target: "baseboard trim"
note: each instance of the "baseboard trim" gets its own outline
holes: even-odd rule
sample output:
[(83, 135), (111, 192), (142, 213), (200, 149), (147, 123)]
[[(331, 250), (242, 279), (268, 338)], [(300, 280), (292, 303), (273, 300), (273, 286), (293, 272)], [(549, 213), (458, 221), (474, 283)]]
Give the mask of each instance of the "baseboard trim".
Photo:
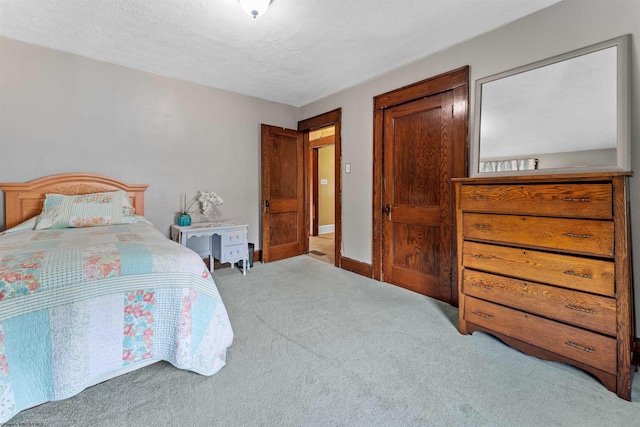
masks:
[(335, 232), (335, 224), (332, 224), (328, 225), (318, 226), (318, 233), (319, 235), (324, 234), (331, 233)]
[(372, 265), (370, 264), (355, 260), (345, 257), (341, 257), (341, 267), (344, 269), (360, 275), (364, 276), (368, 278), (372, 278), (373, 270)]

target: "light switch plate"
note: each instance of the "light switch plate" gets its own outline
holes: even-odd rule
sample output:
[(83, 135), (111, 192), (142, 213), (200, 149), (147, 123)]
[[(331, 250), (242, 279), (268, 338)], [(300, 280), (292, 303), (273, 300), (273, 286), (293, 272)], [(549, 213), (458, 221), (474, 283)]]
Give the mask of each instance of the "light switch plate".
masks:
[(347, 174), (351, 172), (351, 165), (350, 163), (346, 163), (345, 166), (345, 173), (347, 173)]

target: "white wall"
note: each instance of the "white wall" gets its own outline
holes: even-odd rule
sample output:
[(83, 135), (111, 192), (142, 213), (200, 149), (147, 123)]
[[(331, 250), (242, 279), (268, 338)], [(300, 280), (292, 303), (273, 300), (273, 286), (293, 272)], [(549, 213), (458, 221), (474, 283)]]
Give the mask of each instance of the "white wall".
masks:
[[(0, 37), (0, 182), (21, 182), (57, 173), (87, 172), (107, 175), (130, 183), (149, 184), (145, 199), (145, 216), (160, 230), (167, 233), (179, 210), (181, 194), (186, 193), (195, 197), (198, 190), (215, 191), (225, 200), (220, 213), (223, 218), (233, 218), (249, 224), (249, 240), (259, 248), (260, 188), (260, 123), (293, 128), (297, 126), (297, 108), (168, 78)], [(0, 230), (4, 229), (4, 198), (0, 196)]]
[[(640, 72), (638, 62), (640, 54), (640, 0), (567, 0), (486, 34), (364, 83), (300, 108), (300, 118), (304, 119), (342, 107), (342, 121), (343, 216), (342, 220), (343, 256), (369, 263), (372, 259), (372, 215), (371, 211), (373, 116), (373, 96), (467, 65), (471, 67), (470, 81), (471, 87), (469, 135), (473, 135), (474, 84), (477, 79), (626, 34), (632, 33), (631, 85), (632, 113), (632, 167), (636, 172), (630, 183), (634, 250), (634, 268), (638, 277), (640, 270), (640, 175)], [(640, 289), (635, 288), (636, 313), (640, 313)], [(344, 174), (344, 163), (352, 163), (352, 173)], [(640, 331), (640, 316), (636, 316), (637, 331)]]

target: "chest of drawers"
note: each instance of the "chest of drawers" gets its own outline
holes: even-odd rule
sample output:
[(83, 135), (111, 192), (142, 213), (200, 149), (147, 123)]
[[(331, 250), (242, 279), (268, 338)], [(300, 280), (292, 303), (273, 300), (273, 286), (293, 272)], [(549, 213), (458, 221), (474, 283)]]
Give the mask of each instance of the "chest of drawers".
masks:
[(468, 178), (455, 180), (458, 259), (458, 280), (461, 334), (468, 334), (477, 330), (490, 333), (509, 345), (531, 355), (570, 364), (589, 372), (620, 397), (629, 400), (631, 396), (632, 356), (634, 329), (627, 191), (627, 173), (598, 174), (521, 176), (504, 178)]

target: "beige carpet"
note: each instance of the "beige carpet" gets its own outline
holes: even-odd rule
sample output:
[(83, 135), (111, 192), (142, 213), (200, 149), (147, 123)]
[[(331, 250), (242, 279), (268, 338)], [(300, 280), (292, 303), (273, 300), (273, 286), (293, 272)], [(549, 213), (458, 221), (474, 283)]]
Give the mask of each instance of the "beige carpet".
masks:
[(631, 403), (621, 400), (586, 373), (563, 364), (543, 361), (523, 354), (482, 333), (462, 337), (457, 330), (457, 309), (404, 289), (373, 281), (305, 256), (263, 265), (257, 262), (245, 278), (232, 268), (216, 271), (215, 278), (228, 309), (235, 332), (235, 342), (229, 350), (227, 366), (209, 378), (159, 363), (90, 388), (70, 399), (48, 403), (19, 414), (10, 421), (10, 425), (51, 426), (470, 426), (638, 426), (640, 418), (640, 376), (636, 375)]

